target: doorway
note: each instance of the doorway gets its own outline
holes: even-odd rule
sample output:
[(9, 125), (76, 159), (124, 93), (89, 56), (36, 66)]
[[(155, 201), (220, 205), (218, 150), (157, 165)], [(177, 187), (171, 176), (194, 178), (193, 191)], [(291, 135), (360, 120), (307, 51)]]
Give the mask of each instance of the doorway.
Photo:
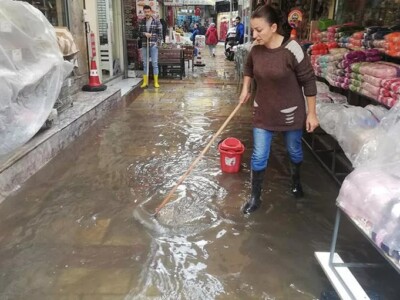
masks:
[(99, 68), (103, 81), (106, 81), (123, 73), (123, 64), (122, 60), (123, 56), (122, 49), (122, 28), (121, 5), (121, 0), (97, 0), (97, 12), (99, 44), (98, 48)]

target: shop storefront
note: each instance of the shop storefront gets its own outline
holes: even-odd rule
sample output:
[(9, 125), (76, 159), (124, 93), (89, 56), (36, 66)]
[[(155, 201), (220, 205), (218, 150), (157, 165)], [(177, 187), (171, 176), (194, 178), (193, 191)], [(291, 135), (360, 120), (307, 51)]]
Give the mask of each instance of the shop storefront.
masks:
[(68, 10), (68, 5), (67, 1), (57, 0), (24, 0), (22, 1), (27, 2), (41, 11), (46, 17), (53, 26), (62, 26), (69, 27)]
[[(315, 256), (342, 299), (367, 299), (366, 294), (339, 255), (335, 252), (341, 215), (346, 216), (357, 230), (368, 240), (396, 271), (400, 272), (400, 259), (399, 219), (396, 210), (400, 204), (399, 192), (400, 180), (399, 162), (400, 62), (400, 1), (331, 0), (271, 1), (266, 0), (252, 3), (252, 11), (259, 5), (277, 3), (284, 13), (292, 17), (289, 22), (297, 30), (297, 39), (309, 57), (317, 79), (317, 113), (320, 125), (317, 131), (311, 134), (304, 133), (304, 143), (321, 163), (324, 168), (341, 187), (339, 196), (336, 200), (337, 208), (335, 231), (332, 235), (331, 252), (314, 252)], [(242, 46), (237, 56), (238, 70), (243, 64), (250, 45)], [(346, 278), (339, 273), (346, 270)], [(368, 264), (357, 264), (365, 268)], [(317, 249), (323, 251), (329, 249)]]
[(91, 57), (91, 53), (87, 52), (87, 40), (89, 40), (89, 32), (86, 37), (82, 32), (83, 23), (81, 17), (83, 9), (85, 8), (88, 27), (86, 28), (95, 34), (96, 54), (96, 62), (99, 70), (99, 74), (102, 80), (108, 80), (123, 73), (124, 67), (123, 59), (124, 57), (122, 33), (123, 32), (122, 23), (122, 0), (87, 0), (77, 3), (71, 1), (53, 0), (36, 0), (34, 1), (25, 1), (31, 4), (42, 12), (53, 26), (58, 27), (67, 27), (71, 32), (78, 46), (79, 52), (79, 62), (77, 65), (79, 70), (87, 71), (88, 61)]
[[(352, 1), (339, 0), (335, 1), (303, 1), (301, 6), (293, 7), (289, 6), (289, 1), (280, 3), (289, 11), (299, 9), (303, 14), (299, 37), (302, 44), (308, 52), (317, 80), (317, 113), (320, 125), (318, 132), (305, 135), (305, 144), (319, 160), (332, 177), (342, 186), (337, 201), (337, 210), (335, 228), (339, 227), (341, 215), (347, 216), (353, 224), (387, 261), (396, 271), (400, 272), (399, 254), (400, 246), (398, 237), (399, 219), (394, 212), (400, 203), (398, 195), (399, 179), (398, 143), (400, 96), (400, 1), (370, 1), (358, 0)], [(366, 293), (353, 285), (337, 283), (344, 278), (336, 272), (339, 268), (346, 268), (347, 264), (339, 263), (335, 266), (330, 258), (334, 256), (337, 231), (332, 235), (332, 252), (316, 252), (317, 259), (342, 298), (352, 297), (362, 299)], [(337, 259), (341, 258), (335, 253)]]
[(355, 22), (361, 25), (367, 26), (376, 25), (380, 26), (385, 25), (397, 24), (400, 20), (400, 1), (396, 0), (383, 1), (379, 0), (370, 1), (358, 0), (349, 1), (341, 0), (337, 0), (336, 9), (336, 18), (337, 23)]
[(86, 0), (86, 9), (90, 30), (95, 34), (96, 52), (96, 62), (99, 70), (99, 74), (102, 80), (106, 81), (123, 73), (124, 69), (124, 59), (122, 32), (123, 32), (122, 23), (122, 0)]

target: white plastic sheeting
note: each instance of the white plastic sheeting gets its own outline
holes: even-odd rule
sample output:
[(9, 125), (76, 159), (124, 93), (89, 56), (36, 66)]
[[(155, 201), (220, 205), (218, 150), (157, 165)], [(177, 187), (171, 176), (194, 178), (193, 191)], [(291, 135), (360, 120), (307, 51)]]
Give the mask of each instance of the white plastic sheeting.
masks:
[(374, 130), (373, 137), (364, 144), (360, 150), (354, 162), (355, 167), (366, 165), (391, 163), (396, 162), (400, 165), (400, 102), (397, 102), (381, 120)]
[(7, 0), (0, 0), (0, 159), (25, 143), (35, 135), (44, 123), (49, 115), (59, 94), (64, 78), (71, 72), (73, 67), (71, 63), (65, 62), (58, 46), (55, 30), (41, 12), (26, 2)]
[(390, 112), (385, 113), (380, 121), (371, 131), (370, 137), (364, 144), (356, 157), (353, 165), (357, 168), (345, 179), (336, 202), (342, 208), (366, 230), (372, 240), (389, 256), (395, 261), (400, 269), (400, 151), (400, 101), (388, 111)]
[(317, 103), (317, 112), (321, 128), (336, 139), (348, 158), (354, 166), (365, 143), (376, 137), (376, 129), (380, 123), (380, 120), (385, 117), (388, 112), (384, 107), (374, 106), (361, 107), (331, 103)]

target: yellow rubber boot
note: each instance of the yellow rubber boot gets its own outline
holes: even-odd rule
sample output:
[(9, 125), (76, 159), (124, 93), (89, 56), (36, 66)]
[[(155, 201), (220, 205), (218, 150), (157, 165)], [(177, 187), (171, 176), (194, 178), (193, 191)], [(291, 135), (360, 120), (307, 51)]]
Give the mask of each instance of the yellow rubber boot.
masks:
[(155, 88), (159, 88), (160, 86), (158, 82), (158, 75), (154, 75), (154, 86)]
[(147, 75), (143, 75), (143, 84), (142, 82), (141, 88), (146, 88), (148, 85), (148, 76)]

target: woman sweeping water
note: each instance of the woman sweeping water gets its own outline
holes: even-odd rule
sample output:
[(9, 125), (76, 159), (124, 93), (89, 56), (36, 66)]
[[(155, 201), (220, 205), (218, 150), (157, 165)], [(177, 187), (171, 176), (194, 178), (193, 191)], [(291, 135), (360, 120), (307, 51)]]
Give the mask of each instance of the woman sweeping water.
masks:
[[(243, 86), (239, 101), (244, 104), (250, 97), (250, 86), (252, 78), (257, 82), (257, 88), (254, 103), (254, 112), (253, 129), (254, 145), (251, 160), (251, 181), (252, 189), (250, 198), (244, 205), (242, 209), (244, 213), (248, 214), (259, 208), (261, 204), (261, 193), (264, 176), (268, 163), (272, 138), (275, 132), (283, 132), (290, 161), (292, 185), (291, 190), (295, 197), (303, 197), (303, 191), (300, 180), (300, 169), (303, 159), (303, 153), (301, 140), (304, 126), (308, 132), (312, 132), (318, 125), (315, 106), (317, 89), (315, 76), (309, 59), (297, 41), (291, 40), (282, 31), (283, 18), (280, 11), (269, 5), (263, 5), (253, 12), (250, 23), (253, 30), (253, 36), (256, 45), (252, 47), (245, 66)], [(308, 111), (306, 111), (304, 96), (306, 97)]]

